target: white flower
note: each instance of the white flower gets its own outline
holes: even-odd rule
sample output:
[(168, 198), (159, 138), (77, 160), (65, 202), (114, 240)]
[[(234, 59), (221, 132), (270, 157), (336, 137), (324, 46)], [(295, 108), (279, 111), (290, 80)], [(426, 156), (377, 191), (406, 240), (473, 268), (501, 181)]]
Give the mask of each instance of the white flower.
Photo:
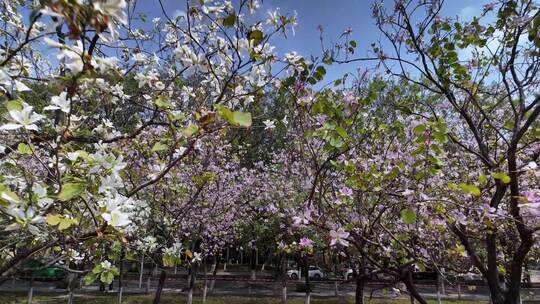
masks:
[(34, 225), (44, 223), (44, 218), (40, 215), (36, 215), (35, 210), (31, 207), (29, 207), (25, 210), (13, 204), (7, 208), (7, 213), (16, 219), (16, 222), (9, 225), (4, 229), (7, 231), (17, 230), (23, 228), (27, 228), (32, 234), (37, 235), (40, 233), (39, 229)]
[(11, 90), (11, 85), (12, 87), (11, 80), (12, 82), (11, 78), (7, 72), (6, 72), (2, 69), (0, 69), (0, 90), (6, 92), (7, 92), (8, 89)]
[(180, 147), (176, 149), (175, 150), (175, 151), (173, 155), (174, 158), (177, 158), (184, 154), (184, 152), (188, 149), (185, 147)]
[(108, 71), (108, 70), (116, 68), (117, 66), (118, 59), (115, 57), (104, 57), (102, 58), (97, 58), (93, 60), (92, 65), (96, 67), (98, 71), (104, 72)]
[(53, 48), (62, 48), (64, 45), (47, 37), (44, 37), (44, 41), (47, 45), (48, 47)]
[(101, 265), (102, 271), (109, 270), (111, 269), (112, 265), (108, 260), (106, 260), (102, 262), (101, 261)]
[(122, 227), (127, 225), (131, 223), (130, 219), (129, 221), (129, 216), (125, 213), (124, 213), (117, 209), (115, 209), (108, 212), (103, 213), (102, 216), (108, 224), (114, 227)]
[(80, 73), (84, 69), (84, 64), (82, 58), (83, 50), (83, 46), (82, 41), (78, 40), (76, 45), (71, 48), (63, 48), (56, 57), (62, 62), (63, 62), (67, 69), (68, 69), (74, 74)]
[(193, 263), (202, 261), (202, 255), (201, 253), (193, 252), (192, 264)]
[(100, 183), (99, 190), (98, 188), (99, 193), (105, 193), (109, 192), (114, 193), (116, 192), (118, 188), (122, 187), (122, 181), (119, 175), (115, 174), (111, 174), (111, 175), (104, 177), (100, 177)]
[(60, 110), (65, 113), (69, 113), (70, 111), (70, 102), (67, 98), (67, 92), (63, 92), (58, 96), (52, 96), (51, 101), (52, 105), (43, 108), (43, 110), (52, 111), (56, 110)]
[(181, 251), (183, 250), (183, 246), (181, 243), (177, 242), (176, 242), (169, 248), (165, 248), (164, 250), (164, 254), (174, 257), (180, 258), (182, 255)]
[(141, 240), (137, 240), (136, 243), (137, 248), (142, 251), (149, 252), (150, 252), (154, 251), (157, 247), (157, 241), (155, 237), (151, 236), (147, 236)]
[(71, 161), (73, 162), (76, 161), (79, 156), (79, 152), (68, 152), (67, 154), (67, 158)]
[(111, 35), (105, 35), (105, 32), (101, 32), (99, 36), (106, 42), (111, 42), (115, 41), (118, 37), (118, 31), (115, 26), (114, 21), (119, 22), (124, 25), (127, 25), (127, 16), (124, 10), (126, 8), (127, 4), (125, 0), (104, 0), (100, 1), (93, 1), (95, 10), (109, 17), (108, 19), (107, 26)]
[(22, 110), (10, 110), (9, 113), (13, 121), (17, 123), (10, 123), (0, 126), (0, 130), (13, 130), (21, 128), (24, 128), (28, 130), (32, 130), (36, 131), (39, 129), (35, 123), (39, 121), (45, 117), (39, 114), (33, 113), (33, 107), (23, 102), (23, 106)]
[(538, 167), (537, 163), (533, 161), (534, 162), (529, 162), (527, 166), (529, 168), (533, 170), (537, 169)]
[(84, 257), (80, 255), (81, 254), (77, 251), (71, 248), (67, 250), (67, 256), (73, 261), (76, 263), (78, 263), (84, 259)]
[(142, 53), (137, 53), (132, 56), (134, 62), (135, 61), (137, 63), (145, 63), (143, 62), (147, 61), (147, 57)]
[(104, 1), (95, 1), (93, 2), (95, 10), (100, 12), (105, 15), (113, 17), (116, 20), (123, 24), (127, 24), (127, 17), (124, 11), (127, 5), (126, 0), (108, 0)]
[(275, 129), (276, 125), (275, 127), (275, 121), (271, 120), (265, 120), (266, 121), (263, 121), (264, 126), (265, 124), (265, 130), (270, 130)]
[(129, 225), (132, 222), (129, 218), (129, 211), (133, 206), (132, 200), (128, 198), (118, 194), (113, 198), (109, 198), (99, 203), (106, 208), (105, 212), (101, 214), (102, 218), (110, 225), (114, 227), (121, 227)]
[(15, 87), (16, 91), (21, 92), (27, 91), (31, 91), (31, 89), (23, 83), (19, 81), (15, 80)]

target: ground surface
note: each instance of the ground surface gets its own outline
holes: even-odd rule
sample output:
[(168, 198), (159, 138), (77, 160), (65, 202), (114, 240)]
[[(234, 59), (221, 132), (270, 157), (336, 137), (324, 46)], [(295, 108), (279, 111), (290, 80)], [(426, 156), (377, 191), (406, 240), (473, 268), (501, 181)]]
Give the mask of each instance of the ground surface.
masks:
[[(280, 303), (279, 299), (272, 297), (261, 297), (255, 298), (251, 297), (210, 297), (206, 303), (209, 304), (249, 304), (253, 303), (262, 304), (276, 304)], [(75, 304), (114, 304), (118, 303), (117, 295), (86, 295), (75, 298)], [(67, 298), (63, 295), (51, 294), (53, 295), (37, 295), (33, 297), (32, 304), (44, 304), (67, 303)], [(16, 293), (2, 293), (0, 296), (0, 303), (5, 304), (26, 304), (27, 299), (25, 294)], [(126, 295), (123, 299), (123, 304), (151, 304), (153, 299), (153, 295)], [(185, 303), (185, 294), (179, 294), (177, 295), (164, 295), (160, 304), (180, 304)], [(315, 298), (311, 300), (313, 304), (332, 304), (353, 303), (352, 299), (342, 300), (336, 298), (332, 299), (327, 299)], [(374, 299), (365, 303), (372, 304), (409, 304), (410, 301), (403, 299)], [(488, 302), (474, 301), (462, 301), (446, 300), (442, 303), (461, 304), (471, 304), (475, 303), (482, 304)], [(290, 304), (302, 304), (305, 299), (299, 298), (288, 299)], [(202, 303), (200, 298), (195, 298), (193, 303), (198, 304)], [(432, 300), (428, 303), (438, 303)]]

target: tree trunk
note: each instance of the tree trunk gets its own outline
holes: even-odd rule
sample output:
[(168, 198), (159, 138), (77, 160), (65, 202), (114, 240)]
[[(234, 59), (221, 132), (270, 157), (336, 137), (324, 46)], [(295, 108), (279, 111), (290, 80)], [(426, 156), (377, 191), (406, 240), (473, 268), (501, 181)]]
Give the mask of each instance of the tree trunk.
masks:
[(152, 274), (152, 267), (149, 267), (148, 270), (147, 284), (146, 285), (145, 292), (147, 295), (150, 291), (151, 280)]
[(413, 282), (412, 275), (411, 266), (407, 266), (407, 267), (402, 269), (401, 272), (401, 279), (405, 285), (411, 297), (418, 301), (421, 304), (427, 304), (427, 301), (421, 296)]
[(305, 276), (306, 293), (305, 296), (305, 304), (310, 304), (311, 296), (310, 283), (309, 272), (309, 268), (308, 263), (307, 254), (304, 254), (303, 259), (304, 268)]
[(123, 272), (124, 264), (125, 250), (123, 246), (121, 249), (120, 260), (119, 275), (118, 294), (118, 304), (122, 304), (123, 286)]
[(217, 273), (218, 269), (219, 259), (218, 260), (219, 255), (215, 255), (217, 256), (214, 256), (214, 261), (215, 267), (213, 267), (212, 279), (210, 288), (210, 292), (213, 293), (215, 285)]
[(355, 299), (355, 304), (363, 304), (364, 302), (364, 297), (365, 277), (363, 273), (359, 273), (356, 278), (356, 282)]
[(207, 265), (205, 260), (204, 263), (204, 282), (203, 297), (202, 302), (205, 303), (206, 303), (207, 292), (208, 288), (207, 271)]
[(226, 271), (227, 265), (229, 261), (229, 247), (226, 248), (226, 253), (225, 262), (223, 266), (223, 271)]
[(73, 304), (74, 302), (74, 291), (76, 287), (76, 283), (77, 275), (71, 272), (67, 274), (68, 282), (68, 289), (69, 293), (68, 298), (68, 304)]
[(256, 277), (256, 258), (257, 252), (255, 248), (252, 248), (251, 255), (251, 279), (255, 279)]
[(31, 276), (30, 284), (27, 296), (27, 304), (31, 304), (32, 302), (33, 294), (33, 290), (34, 276), (32, 273)]
[(190, 273), (191, 273), (190, 277), (188, 293), (188, 297), (187, 304), (192, 304), (193, 302), (193, 295), (195, 284), (196, 279), (197, 269), (198, 268), (196, 263), (195, 263), (191, 265)]
[(281, 262), (281, 275), (282, 287), (281, 300), (281, 304), (287, 304), (287, 256), (284, 252), (282, 255)]
[(166, 271), (164, 270), (162, 270), (160, 276), (154, 299), (153, 304), (159, 304), (161, 299), (162, 289), (163, 289), (166, 278)]
[(143, 276), (144, 268), (144, 253), (143, 253), (141, 258), (140, 267), (139, 284), (139, 289), (143, 288), (142, 287)]

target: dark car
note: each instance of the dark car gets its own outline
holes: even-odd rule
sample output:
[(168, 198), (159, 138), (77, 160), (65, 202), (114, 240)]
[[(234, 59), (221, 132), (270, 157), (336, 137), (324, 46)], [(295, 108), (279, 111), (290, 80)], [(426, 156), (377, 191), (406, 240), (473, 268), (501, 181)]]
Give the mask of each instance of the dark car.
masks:
[(66, 271), (62, 268), (57, 265), (47, 265), (37, 260), (28, 260), (22, 264), (20, 268), (21, 278), (24, 279), (31, 279), (49, 281), (58, 280), (62, 280), (66, 275)]

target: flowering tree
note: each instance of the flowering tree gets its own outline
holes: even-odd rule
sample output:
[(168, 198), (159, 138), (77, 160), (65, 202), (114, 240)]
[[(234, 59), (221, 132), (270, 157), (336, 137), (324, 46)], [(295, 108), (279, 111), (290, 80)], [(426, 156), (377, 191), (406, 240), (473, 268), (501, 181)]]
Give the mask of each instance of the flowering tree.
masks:
[[(388, 73), (405, 79), (421, 88), (423, 92), (398, 101), (398, 105), (418, 121), (412, 130), (416, 135), (417, 150), (412, 153), (418, 161), (414, 166), (424, 169), (414, 177), (418, 182), (413, 194), (417, 203), (424, 206), (429, 202), (430, 207), (418, 210), (437, 220), (443, 219), (459, 241), (473, 264), (487, 280), (493, 303), (518, 303), (523, 264), (535, 241), (535, 232), (539, 229), (536, 214), (536, 191), (537, 127), (540, 110), (537, 87), (538, 51), (538, 6), (532, 1), (502, 1), (485, 5), (483, 14), (470, 21), (457, 20), (439, 16), (444, 1), (421, 2), (411, 1), (395, 1), (394, 11), (388, 12), (380, 2), (373, 5), (373, 12), (377, 25), (386, 39), (373, 47), (373, 52)], [(491, 16), (496, 11), (495, 22), (484, 21), (486, 16)], [(343, 63), (363, 59), (335, 59)]]
[[(1, 138), (0, 163), (1, 222), (4, 228), (16, 232), (17, 238), (2, 236), (2, 262), (0, 273), (5, 276), (21, 261), (33, 255), (49, 255), (56, 246), (67, 252), (73, 248), (92, 253), (96, 242), (105, 243), (115, 240), (125, 243), (130, 241), (128, 235), (148, 205), (142, 192), (159, 181), (195, 151), (199, 141), (228, 127), (239, 128), (251, 126), (251, 115), (244, 111), (257, 97), (279, 83), (271, 68), (286, 69), (289, 63), (276, 56), (269, 42), (273, 36), (286, 32), (287, 26), (296, 24), (295, 18), (274, 13), (261, 22), (252, 15), (259, 6), (256, 0), (240, 1), (236, 7), (228, 2), (210, 4), (205, 1), (190, 1), (186, 7), (187, 14), (173, 18), (163, 9), (162, 16), (147, 23), (134, 2), (104, 0), (100, 1), (45, 1), (22, 3), (10, 1), (0, 2), (3, 12), (1, 37), (3, 48), (0, 54), (0, 88), (4, 110), (0, 123)], [(92, 272), (107, 282), (115, 272), (108, 264), (97, 264)], [(144, 160), (146, 169), (135, 170)]]
[(415, 160), (411, 155), (415, 149), (413, 132), (405, 127), (412, 122), (390, 103), (404, 93), (398, 85), (387, 85), (380, 79), (358, 83), (354, 90), (323, 91), (319, 93), (312, 93), (304, 88), (297, 99), (303, 108), (298, 114), (298, 149), (309, 175), (308, 186), (304, 193), (305, 202), (293, 218), (295, 228), (300, 229), (310, 227), (316, 231), (319, 238), (326, 239), (331, 249), (342, 251), (357, 270), (356, 303), (363, 303), (363, 291), (365, 282), (374, 275), (381, 272), (390, 274), (398, 280), (404, 282), (409, 293), (422, 303), (426, 302), (415, 288), (412, 279), (413, 266), (433, 265), (433, 260), (427, 250), (415, 250), (411, 248), (437, 248), (441, 232), (430, 235), (435, 229), (428, 229), (429, 219), (417, 217), (418, 206), (410, 198), (412, 191), (408, 188), (418, 171), (414, 166)]

